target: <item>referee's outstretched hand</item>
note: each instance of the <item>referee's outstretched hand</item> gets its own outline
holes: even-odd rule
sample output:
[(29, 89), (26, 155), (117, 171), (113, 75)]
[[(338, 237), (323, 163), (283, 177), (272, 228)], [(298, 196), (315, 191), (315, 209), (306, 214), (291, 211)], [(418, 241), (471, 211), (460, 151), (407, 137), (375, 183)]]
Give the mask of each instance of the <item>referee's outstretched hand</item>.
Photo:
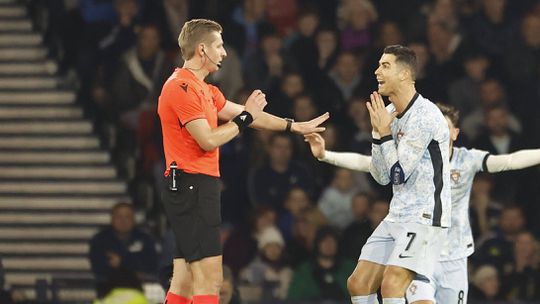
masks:
[(292, 123), (291, 127), (291, 131), (300, 134), (308, 134), (317, 132), (323, 132), (325, 129), (325, 127), (321, 127), (320, 125), (327, 120), (330, 116), (331, 115), (327, 112), (309, 121), (303, 122), (296, 122)]
[(265, 94), (260, 90), (254, 90), (250, 96), (248, 98), (245, 104), (245, 111), (249, 112), (254, 120), (256, 120), (267, 104), (267, 102), (265, 98)]

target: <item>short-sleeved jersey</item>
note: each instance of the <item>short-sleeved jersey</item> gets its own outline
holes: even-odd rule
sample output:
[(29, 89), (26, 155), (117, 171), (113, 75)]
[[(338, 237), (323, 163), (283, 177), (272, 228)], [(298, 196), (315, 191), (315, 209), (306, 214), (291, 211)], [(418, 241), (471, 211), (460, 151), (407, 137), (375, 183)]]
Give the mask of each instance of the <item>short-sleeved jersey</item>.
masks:
[[(393, 196), (391, 201), (389, 213), (385, 219), (386, 221), (405, 223), (409, 222), (444, 227), (450, 226), (451, 203), (450, 192), (449, 141), (449, 128), (444, 116), (434, 104), (417, 93), (413, 98), (405, 110), (394, 119), (391, 125), (392, 135), (374, 141), (372, 148), (372, 161), (370, 170), (374, 178), (381, 184), (393, 183)], [(386, 108), (390, 113), (395, 111), (395, 105), (391, 104)]]
[(181, 68), (177, 68), (164, 84), (158, 103), (158, 113), (161, 120), (166, 168), (165, 175), (168, 175), (169, 166), (172, 162), (176, 162), (178, 167), (188, 173), (199, 173), (219, 177), (219, 147), (211, 151), (206, 151), (201, 148), (185, 127), (188, 122), (198, 119), (206, 119), (211, 128), (216, 128), (218, 124), (218, 112), (224, 107), (226, 102), (225, 98), (218, 88), (198, 79), (191, 71)]
[(481, 171), (486, 171), (486, 162), (489, 152), (474, 149), (458, 148), (454, 148), (450, 162), (450, 177), (452, 204), (451, 226), (448, 232), (447, 244), (445, 245), (440, 257), (440, 261), (446, 261), (464, 258), (470, 255), (474, 252), (474, 246), (472, 233), (469, 218), (469, 209), (470, 195), (475, 174)]

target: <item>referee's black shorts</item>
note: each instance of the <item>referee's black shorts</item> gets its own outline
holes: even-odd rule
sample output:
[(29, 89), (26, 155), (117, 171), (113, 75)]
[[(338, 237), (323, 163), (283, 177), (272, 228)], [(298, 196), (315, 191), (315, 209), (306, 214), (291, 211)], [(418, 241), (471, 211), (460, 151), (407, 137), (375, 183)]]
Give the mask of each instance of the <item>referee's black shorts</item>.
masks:
[(221, 222), (220, 183), (219, 178), (201, 174), (190, 174), (182, 172), (176, 178), (177, 191), (170, 190), (170, 186), (172, 181), (172, 177), (167, 177), (166, 187), (162, 191), (161, 197), (168, 220), (175, 235), (177, 251), (175, 258), (184, 258), (187, 262), (191, 262), (199, 260), (203, 258), (222, 255), (222, 247), (220, 241), (220, 234), (219, 230)]

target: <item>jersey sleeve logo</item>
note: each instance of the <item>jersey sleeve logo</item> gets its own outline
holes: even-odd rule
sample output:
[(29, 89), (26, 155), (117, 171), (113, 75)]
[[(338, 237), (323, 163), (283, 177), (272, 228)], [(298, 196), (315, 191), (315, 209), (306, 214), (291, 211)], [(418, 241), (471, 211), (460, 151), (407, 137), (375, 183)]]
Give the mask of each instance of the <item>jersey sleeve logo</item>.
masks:
[(180, 84), (180, 86), (187, 94), (188, 85), (187, 83), (184, 83)]
[(452, 181), (456, 184), (458, 184), (461, 176), (460, 172), (457, 170), (451, 170), (451, 177)]

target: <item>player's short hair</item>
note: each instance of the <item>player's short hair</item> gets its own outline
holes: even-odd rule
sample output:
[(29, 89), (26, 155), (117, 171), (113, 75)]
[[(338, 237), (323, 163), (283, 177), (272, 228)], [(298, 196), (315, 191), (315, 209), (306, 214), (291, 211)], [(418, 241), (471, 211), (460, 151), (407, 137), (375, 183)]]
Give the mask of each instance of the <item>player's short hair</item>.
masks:
[(209, 34), (213, 32), (221, 33), (223, 29), (220, 24), (214, 21), (206, 19), (193, 19), (186, 22), (183, 27), (178, 38), (178, 44), (181, 50), (183, 60), (189, 60), (194, 56), (196, 47), (199, 43), (204, 42), (208, 42)]
[(392, 45), (385, 47), (383, 54), (393, 54), (396, 58), (396, 62), (407, 66), (410, 71), (412, 80), (415, 80), (416, 78), (417, 60), (415, 52), (411, 49), (407, 47), (400, 45)]
[(453, 106), (440, 103), (436, 103), (437, 107), (439, 108), (443, 115), (449, 119), (455, 127), (457, 127), (459, 120), (459, 114), (460, 116), (459, 110), (458, 110), (454, 107)]

